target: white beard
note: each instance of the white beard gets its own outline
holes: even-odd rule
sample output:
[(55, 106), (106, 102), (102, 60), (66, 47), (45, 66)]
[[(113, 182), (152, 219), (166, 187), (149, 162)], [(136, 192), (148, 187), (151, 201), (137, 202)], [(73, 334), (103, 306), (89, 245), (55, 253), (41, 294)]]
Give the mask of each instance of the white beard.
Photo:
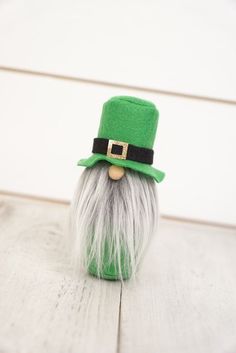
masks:
[(95, 261), (99, 278), (101, 276), (104, 266), (104, 248), (108, 254), (108, 262), (115, 263), (117, 268), (118, 278), (123, 279), (122, 266), (128, 269), (130, 276), (135, 276), (138, 266), (149, 243), (156, 230), (158, 218), (157, 194), (155, 181), (151, 178), (133, 170), (126, 168), (124, 177), (117, 181), (111, 180), (108, 175), (108, 168), (110, 164), (104, 162), (100, 162), (93, 167), (85, 169), (79, 181), (72, 205), (71, 214), (73, 242), (73, 257), (76, 267), (88, 271), (90, 264)]

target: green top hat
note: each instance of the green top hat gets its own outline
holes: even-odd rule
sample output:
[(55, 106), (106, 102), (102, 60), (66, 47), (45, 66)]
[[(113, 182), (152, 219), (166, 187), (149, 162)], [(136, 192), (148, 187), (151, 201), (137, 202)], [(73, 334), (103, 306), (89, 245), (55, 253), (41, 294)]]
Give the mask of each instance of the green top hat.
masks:
[(87, 167), (91, 167), (99, 161), (104, 160), (118, 166), (126, 167), (142, 173), (154, 178), (157, 182), (161, 182), (164, 178), (165, 174), (161, 171), (156, 169), (151, 166), (153, 159), (153, 146), (155, 138), (159, 114), (154, 104), (150, 102), (133, 97), (125, 96), (118, 96), (110, 99), (104, 104), (98, 133), (98, 137), (94, 139), (93, 150), (93, 155), (87, 159), (83, 159), (79, 160), (78, 165)]

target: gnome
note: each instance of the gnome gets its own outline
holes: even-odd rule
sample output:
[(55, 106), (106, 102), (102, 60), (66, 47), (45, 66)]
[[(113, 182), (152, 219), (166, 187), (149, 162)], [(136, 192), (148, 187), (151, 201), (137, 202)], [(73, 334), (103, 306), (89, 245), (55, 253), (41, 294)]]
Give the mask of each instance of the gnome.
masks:
[(73, 258), (76, 266), (96, 277), (111, 280), (124, 280), (135, 276), (139, 268), (144, 255), (153, 235), (155, 234), (158, 220), (158, 211), (156, 182), (161, 182), (166, 174), (152, 167), (154, 153), (153, 148), (158, 120), (158, 111), (153, 103), (138, 98), (126, 96), (118, 96), (110, 99), (103, 106), (98, 136), (93, 141), (92, 155), (87, 159), (80, 159), (77, 165), (86, 167), (79, 180), (72, 204), (71, 212), (73, 243)]

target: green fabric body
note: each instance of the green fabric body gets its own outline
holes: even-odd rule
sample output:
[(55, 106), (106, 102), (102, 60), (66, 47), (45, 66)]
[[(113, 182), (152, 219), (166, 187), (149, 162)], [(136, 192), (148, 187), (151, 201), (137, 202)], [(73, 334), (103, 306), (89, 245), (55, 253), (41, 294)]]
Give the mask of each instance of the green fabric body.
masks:
[[(109, 261), (110, 249), (111, 251), (110, 246), (111, 245), (106, 242), (104, 251), (103, 256), (103, 266), (101, 273), (99, 274), (97, 270), (97, 264), (95, 260), (92, 260), (90, 264), (89, 263), (88, 271), (91, 275), (108, 280), (113, 280), (113, 281), (122, 279), (120, 277), (120, 275), (118, 269), (118, 262), (116, 261), (112, 261), (114, 262)], [(131, 271), (128, 265), (126, 265), (130, 262), (126, 259), (125, 258), (124, 250), (121, 250), (121, 275), (123, 280), (128, 280), (131, 276)]]
[[(140, 147), (152, 149), (154, 144), (158, 122), (158, 111), (153, 103), (138, 98), (126, 96), (117, 96), (119, 97), (114, 97), (107, 101), (103, 106), (102, 114), (98, 133), (98, 137), (124, 142)], [(160, 182), (164, 179), (165, 173), (152, 167), (151, 165), (129, 160), (118, 159), (101, 154), (95, 153), (89, 158), (79, 160), (78, 164), (79, 166), (90, 167), (94, 166), (98, 161), (104, 160), (112, 164), (132, 169), (147, 175), (153, 178), (158, 182)]]

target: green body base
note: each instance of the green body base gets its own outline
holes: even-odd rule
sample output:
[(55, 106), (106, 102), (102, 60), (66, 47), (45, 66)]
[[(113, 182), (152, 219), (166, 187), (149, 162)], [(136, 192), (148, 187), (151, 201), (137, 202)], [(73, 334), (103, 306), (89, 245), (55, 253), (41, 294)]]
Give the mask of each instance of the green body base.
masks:
[(92, 262), (89, 267), (88, 270), (89, 274), (98, 278), (102, 278), (102, 279), (114, 281), (119, 280), (126, 280), (130, 278), (131, 276), (130, 271), (125, 270), (122, 266), (122, 279), (117, 271), (114, 264), (104, 265), (104, 267), (100, 274), (98, 274), (97, 267), (95, 262)]
[(103, 254), (102, 269), (98, 274), (98, 268), (97, 263), (94, 258), (90, 263), (88, 267), (88, 273), (95, 277), (113, 281), (122, 280), (126, 280), (130, 278), (132, 273), (131, 274), (131, 269), (129, 265), (129, 260), (127, 257), (127, 251), (124, 251), (124, 245), (121, 249), (120, 258), (121, 265), (120, 263), (121, 271), (121, 273), (119, 273), (118, 268), (118, 260), (114, 259), (113, 261), (110, 260), (113, 250), (109, 242), (105, 240), (105, 244)]
[(102, 270), (98, 273), (96, 260), (92, 260), (88, 268), (88, 272), (92, 275), (96, 277), (108, 280), (116, 281), (117, 280), (126, 280), (130, 278), (131, 276), (131, 270), (129, 266), (129, 262), (126, 258), (125, 260), (124, 250), (121, 250), (121, 254), (120, 258), (121, 264), (121, 275), (118, 270), (118, 265), (116, 260), (112, 261), (109, 260), (111, 252), (110, 246), (106, 243), (103, 255), (103, 259)]

